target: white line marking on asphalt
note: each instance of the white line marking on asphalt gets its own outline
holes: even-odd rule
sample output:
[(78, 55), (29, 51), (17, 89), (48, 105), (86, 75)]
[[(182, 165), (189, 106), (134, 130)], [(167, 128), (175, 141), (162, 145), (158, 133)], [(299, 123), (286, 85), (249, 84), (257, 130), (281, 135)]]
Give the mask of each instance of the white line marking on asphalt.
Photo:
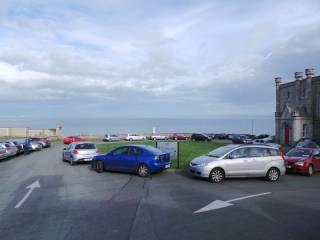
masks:
[(223, 208), (235, 205), (229, 202), (233, 202), (238, 201), (250, 198), (262, 196), (267, 195), (272, 193), (270, 192), (266, 192), (264, 193), (256, 194), (242, 197), (229, 200), (225, 201), (220, 200), (216, 200), (212, 202), (204, 207), (194, 212), (194, 214), (196, 213), (200, 213), (208, 211), (215, 210), (222, 208)]
[(28, 189), (29, 189), (25, 196), (24, 196), (14, 208), (20, 208), (23, 203), (24, 203), (31, 194), (35, 188), (40, 188), (40, 186), (39, 181), (36, 181), (34, 182), (25, 188)]

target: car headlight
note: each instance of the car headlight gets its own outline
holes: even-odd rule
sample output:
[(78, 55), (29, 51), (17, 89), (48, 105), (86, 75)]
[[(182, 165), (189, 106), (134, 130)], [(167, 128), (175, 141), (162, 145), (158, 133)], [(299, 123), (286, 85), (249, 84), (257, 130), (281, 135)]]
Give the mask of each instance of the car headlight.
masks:
[(304, 165), (304, 162), (296, 162), (295, 165), (302, 166)]

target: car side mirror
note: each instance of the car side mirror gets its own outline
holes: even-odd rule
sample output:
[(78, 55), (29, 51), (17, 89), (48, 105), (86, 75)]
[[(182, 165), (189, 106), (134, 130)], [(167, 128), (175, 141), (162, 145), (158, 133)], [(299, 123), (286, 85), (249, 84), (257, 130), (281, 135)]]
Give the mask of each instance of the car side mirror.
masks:
[(63, 148), (63, 150), (66, 150), (66, 148)]
[(228, 158), (229, 159), (234, 159), (234, 156), (233, 155), (229, 155)]

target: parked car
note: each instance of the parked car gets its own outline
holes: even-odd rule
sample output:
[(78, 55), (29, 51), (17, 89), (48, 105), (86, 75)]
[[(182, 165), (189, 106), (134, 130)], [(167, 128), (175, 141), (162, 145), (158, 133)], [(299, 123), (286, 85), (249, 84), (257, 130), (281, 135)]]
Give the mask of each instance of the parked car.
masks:
[(30, 151), (39, 151), (43, 148), (42, 144), (37, 141), (38, 140), (32, 141), (28, 140), (26, 144), (28, 145)]
[(215, 134), (215, 139), (218, 139), (223, 140), (227, 139), (227, 137), (228, 135), (224, 133), (217, 133), (219, 134)]
[(251, 139), (246, 135), (233, 135), (232, 139), (231, 139), (234, 144), (249, 144), (253, 143), (253, 140)]
[(17, 148), (17, 154), (20, 154), (24, 152), (23, 141), (21, 140), (10, 140)]
[(94, 157), (99, 154), (99, 151), (95, 144), (91, 142), (74, 142), (70, 144), (69, 145), (69, 146), (63, 149), (62, 160), (63, 161), (68, 161), (72, 167), (75, 163), (84, 162), (88, 162), (92, 161), (93, 157)]
[(5, 149), (6, 153), (5, 152), (6, 156), (7, 157), (12, 157), (16, 155), (17, 155), (18, 150), (16, 146), (11, 142), (2, 142), (1, 141), (0, 146)]
[(0, 144), (0, 160), (7, 158), (8, 156), (6, 152), (6, 148), (4, 147)]
[(178, 133), (174, 133), (170, 138), (173, 140), (188, 140), (189, 138), (187, 135)]
[(210, 137), (211, 139), (212, 140), (216, 138), (216, 134), (212, 133), (207, 133), (206, 135)]
[(46, 148), (51, 147), (51, 140), (49, 138), (43, 137), (39, 138), (35, 137), (31, 138), (28, 139), (33, 142), (37, 142), (42, 145), (43, 148)]
[(128, 134), (125, 138), (125, 140), (130, 141), (137, 141), (146, 140), (146, 137), (141, 135), (135, 134)]
[(320, 148), (320, 139), (306, 138), (302, 138), (296, 143), (295, 147), (312, 148)]
[(264, 143), (262, 144), (271, 143), (275, 143), (275, 136), (268, 136), (270, 137), (259, 139), (257, 139), (253, 140), (253, 143), (261, 143), (259, 144)]
[(67, 136), (69, 137), (65, 137), (63, 140), (64, 145), (65, 144), (69, 144), (74, 142), (78, 142), (85, 141), (79, 136)]
[(120, 141), (121, 139), (118, 135), (112, 134), (106, 134), (102, 140), (105, 142), (107, 142)]
[(270, 146), (258, 145), (229, 145), (215, 149), (206, 156), (201, 156), (194, 159), (190, 162), (189, 169), (192, 174), (199, 177), (207, 178), (212, 182), (217, 183), (222, 182), (224, 178), (235, 177), (264, 177), (268, 180), (273, 182), (278, 180), (280, 176), (284, 175), (286, 171), (282, 152), (278, 149)]
[(160, 150), (156, 148), (150, 146), (142, 145), (128, 145), (115, 148), (114, 150), (107, 154), (95, 156), (92, 161), (92, 168), (100, 173), (106, 170), (118, 171), (125, 172), (133, 172), (138, 174), (139, 176), (144, 177), (149, 175), (152, 173), (164, 170), (165, 169), (170, 168), (170, 153), (164, 153)]
[(304, 174), (310, 176), (312, 176), (314, 172), (319, 171), (320, 171), (320, 149), (302, 148), (294, 148), (289, 151), (285, 156), (285, 164), (287, 171), (288, 172), (292, 172)]
[(211, 137), (205, 134), (201, 134), (195, 133), (191, 135), (191, 140), (196, 141), (211, 141), (212, 139)]
[(264, 139), (269, 137), (271, 135), (265, 134), (261, 134), (256, 136), (255, 135), (255, 139)]
[(153, 140), (166, 140), (169, 138), (166, 136), (158, 134), (155, 134), (150, 137), (152, 141)]

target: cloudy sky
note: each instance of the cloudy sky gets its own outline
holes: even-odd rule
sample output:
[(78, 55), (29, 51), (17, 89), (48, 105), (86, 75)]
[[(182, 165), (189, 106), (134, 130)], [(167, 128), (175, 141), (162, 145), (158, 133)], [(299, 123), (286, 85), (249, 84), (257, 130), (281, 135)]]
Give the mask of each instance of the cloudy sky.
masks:
[(196, 117), (203, 118), (225, 116), (274, 116), (274, 77), (279, 75), (288, 81), (293, 77), (294, 71), (302, 71), (308, 67), (313, 67), (320, 72), (320, 4), (319, 0), (309, 1), (295, 1), (291, 0), (275, 1), (232, 0), (228, 1), (176, 0), (67, 0), (0, 0), (0, 108), (1, 116), (11, 116), (54, 117), (58, 116), (113, 117)]

